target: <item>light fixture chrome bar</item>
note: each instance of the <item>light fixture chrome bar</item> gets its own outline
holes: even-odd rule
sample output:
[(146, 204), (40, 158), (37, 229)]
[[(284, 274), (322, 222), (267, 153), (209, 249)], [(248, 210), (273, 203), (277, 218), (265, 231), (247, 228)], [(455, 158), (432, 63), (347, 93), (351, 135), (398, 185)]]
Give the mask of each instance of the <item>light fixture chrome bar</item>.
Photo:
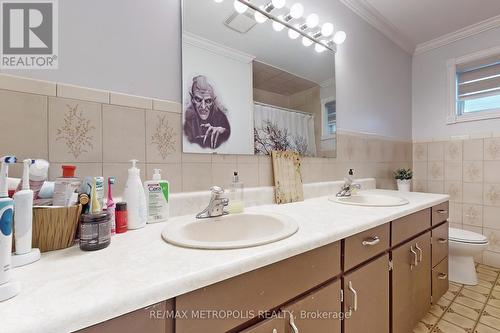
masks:
[(280, 20), (273, 15), (261, 9), (257, 6), (249, 1), (241, 0), (235, 0), (260, 13), (265, 16), (270, 20), (275, 21), (296, 32), (315, 43), (319, 44), (323, 46), (327, 49), (335, 53), (336, 52), (336, 48), (335, 44), (329, 43), (326, 44), (321, 42), (320, 40), (310, 35), (303, 30), (292, 25), (288, 22), (291, 21)]

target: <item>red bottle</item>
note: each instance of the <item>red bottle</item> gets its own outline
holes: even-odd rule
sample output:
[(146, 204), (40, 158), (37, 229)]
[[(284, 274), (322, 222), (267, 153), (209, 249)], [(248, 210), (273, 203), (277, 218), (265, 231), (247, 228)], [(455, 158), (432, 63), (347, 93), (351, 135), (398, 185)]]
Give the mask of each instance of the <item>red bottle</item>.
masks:
[(117, 204), (116, 202), (115, 214), (116, 232), (117, 234), (124, 233), (127, 231), (128, 219), (128, 215), (127, 206), (126, 202), (118, 202)]

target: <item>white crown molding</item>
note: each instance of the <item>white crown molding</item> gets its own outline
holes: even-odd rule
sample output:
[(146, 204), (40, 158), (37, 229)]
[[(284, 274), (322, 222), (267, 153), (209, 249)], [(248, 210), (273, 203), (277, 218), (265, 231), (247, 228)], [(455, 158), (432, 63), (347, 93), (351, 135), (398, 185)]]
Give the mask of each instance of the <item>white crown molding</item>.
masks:
[(371, 25), (382, 33), (409, 54), (413, 53), (415, 48), (414, 44), (410, 41), (389, 21), (365, 0), (339, 0), (355, 13)]
[(423, 43), (418, 44), (415, 50), (414, 54), (416, 55), (421, 54), (440, 47), (450, 44), (459, 40), (467, 38), (492, 29), (500, 27), (500, 15), (493, 17), (488, 19), (466, 27), (453, 32)]
[(250, 63), (256, 58), (249, 54), (239, 51), (218, 43), (212, 41), (191, 33), (187, 32), (182, 32), (182, 42), (188, 44), (205, 49), (206, 50), (244, 63)]

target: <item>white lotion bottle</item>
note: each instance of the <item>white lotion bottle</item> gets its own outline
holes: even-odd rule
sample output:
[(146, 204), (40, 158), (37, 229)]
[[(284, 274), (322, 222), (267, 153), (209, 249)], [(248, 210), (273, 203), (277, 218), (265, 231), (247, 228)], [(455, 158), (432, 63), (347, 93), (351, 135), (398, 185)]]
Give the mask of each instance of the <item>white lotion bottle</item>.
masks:
[(147, 223), (155, 223), (164, 222), (168, 220), (169, 214), (169, 182), (161, 179), (161, 169), (154, 169), (154, 173), (151, 181), (146, 181), (144, 186), (146, 195), (147, 206), (148, 216)]
[(16, 250), (12, 257), (12, 266), (15, 267), (23, 266), (34, 262), (40, 259), (40, 253), (39, 249), (32, 249), (32, 232), (33, 210), (33, 190), (30, 189), (30, 183), (29, 179), (30, 175), (30, 166), (36, 161), (29, 159), (23, 161), (24, 168), (23, 173), (22, 189), (14, 194), (14, 209), (15, 213), (14, 218), (15, 244), (15, 248)]
[(131, 160), (133, 166), (128, 171), (128, 177), (125, 188), (123, 200), (127, 203), (128, 215), (128, 229), (138, 229), (146, 226), (147, 220), (147, 214), (146, 197), (143, 185), (140, 176), (140, 170), (136, 166), (137, 160)]

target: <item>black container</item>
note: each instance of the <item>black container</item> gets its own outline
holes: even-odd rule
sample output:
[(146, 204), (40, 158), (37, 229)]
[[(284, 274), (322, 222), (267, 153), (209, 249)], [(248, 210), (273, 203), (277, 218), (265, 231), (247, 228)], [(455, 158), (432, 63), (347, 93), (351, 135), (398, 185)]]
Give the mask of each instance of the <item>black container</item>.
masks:
[(107, 212), (99, 212), (101, 213), (89, 214), (83, 214), (80, 219), (80, 249), (84, 251), (90, 251), (99, 250), (107, 247), (111, 241), (111, 214)]

